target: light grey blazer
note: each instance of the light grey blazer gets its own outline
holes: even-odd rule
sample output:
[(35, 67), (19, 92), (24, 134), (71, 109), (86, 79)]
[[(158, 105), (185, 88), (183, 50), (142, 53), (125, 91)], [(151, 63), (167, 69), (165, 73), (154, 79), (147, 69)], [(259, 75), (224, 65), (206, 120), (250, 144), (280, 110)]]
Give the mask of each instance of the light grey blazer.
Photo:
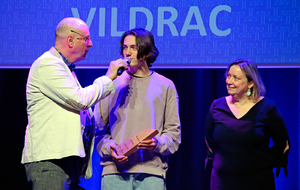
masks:
[[(82, 88), (79, 83), (74, 72), (71, 72), (56, 49), (53, 47), (41, 56), (33, 63), (29, 72), (26, 89), (27, 103), (28, 124), (26, 129), (26, 133), (21, 163), (27, 163), (51, 159), (59, 159), (64, 157), (78, 155), (76, 156), (85, 157), (85, 154), (82, 137), (82, 133), (85, 125), (85, 118), (81, 118), (82, 111), (87, 110), (87, 113), (93, 113), (88, 109), (92, 106), (111, 93), (115, 91), (114, 85), (109, 77), (103, 76), (96, 79), (92, 85)], [(91, 159), (89, 159), (90, 166), (88, 167), (85, 178), (89, 178), (92, 174), (91, 167)], [(91, 155), (93, 149), (94, 139), (93, 140), (91, 150)]]

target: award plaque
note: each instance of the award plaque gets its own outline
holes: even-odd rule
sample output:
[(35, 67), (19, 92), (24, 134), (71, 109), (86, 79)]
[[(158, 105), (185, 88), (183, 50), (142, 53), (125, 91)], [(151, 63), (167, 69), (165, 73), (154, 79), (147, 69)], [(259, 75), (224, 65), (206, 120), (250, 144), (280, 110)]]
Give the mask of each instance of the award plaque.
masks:
[(152, 138), (158, 134), (158, 131), (155, 129), (148, 129), (148, 128), (135, 135), (129, 139), (118, 145), (115, 150), (119, 157), (120, 156), (124, 156), (122, 155), (128, 156), (137, 150), (137, 147), (140, 142), (144, 140), (147, 140)]

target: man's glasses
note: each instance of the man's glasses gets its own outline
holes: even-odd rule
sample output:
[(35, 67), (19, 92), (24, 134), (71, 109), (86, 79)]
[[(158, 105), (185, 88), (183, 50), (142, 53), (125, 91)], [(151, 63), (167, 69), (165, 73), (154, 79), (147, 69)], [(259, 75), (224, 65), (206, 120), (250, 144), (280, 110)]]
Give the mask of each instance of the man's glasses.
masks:
[(83, 37), (81, 38), (76, 38), (78, 39), (82, 39), (86, 42), (90, 40), (90, 36), (85, 36), (75, 31), (71, 30), (70, 31), (72, 32), (80, 35), (81, 36)]

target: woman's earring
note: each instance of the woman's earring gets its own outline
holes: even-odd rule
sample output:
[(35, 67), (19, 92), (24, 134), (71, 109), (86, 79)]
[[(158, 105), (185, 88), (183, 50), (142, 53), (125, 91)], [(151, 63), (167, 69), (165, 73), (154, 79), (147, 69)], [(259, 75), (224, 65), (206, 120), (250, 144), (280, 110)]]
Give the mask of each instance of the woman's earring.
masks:
[(252, 95), (251, 94), (251, 88), (248, 88), (247, 95), (248, 96)]

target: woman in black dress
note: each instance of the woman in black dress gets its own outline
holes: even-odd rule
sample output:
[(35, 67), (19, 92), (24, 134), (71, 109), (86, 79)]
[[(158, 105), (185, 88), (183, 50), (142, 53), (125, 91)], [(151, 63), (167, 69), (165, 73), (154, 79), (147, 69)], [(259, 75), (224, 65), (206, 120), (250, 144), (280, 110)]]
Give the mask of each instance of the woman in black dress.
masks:
[[(248, 60), (238, 59), (230, 64), (227, 69), (225, 74), (226, 80), (226, 85), (229, 96), (223, 97), (213, 101), (207, 116), (205, 126), (205, 137), (208, 155), (207, 162), (212, 161), (211, 182), (210, 180), (211, 190), (275, 190), (275, 182), (273, 168), (276, 167), (278, 176), (281, 167), (283, 167), (286, 175), (287, 160), (290, 144), (288, 135), (283, 117), (277, 108), (274, 102), (264, 96), (265, 92), (265, 88), (260, 77), (255, 63)], [(272, 139), (273, 144), (270, 148), (270, 139)]]

